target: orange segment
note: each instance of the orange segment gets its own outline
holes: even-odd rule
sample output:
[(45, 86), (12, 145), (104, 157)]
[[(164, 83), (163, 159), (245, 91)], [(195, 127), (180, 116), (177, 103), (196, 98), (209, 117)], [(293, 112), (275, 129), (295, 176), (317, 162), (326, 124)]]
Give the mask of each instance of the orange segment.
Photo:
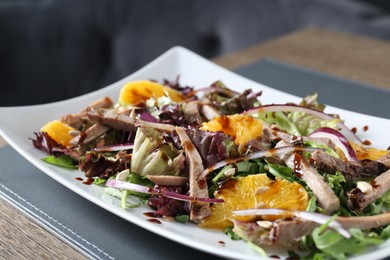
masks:
[(153, 97), (158, 98), (164, 96), (166, 93), (173, 101), (178, 102), (182, 101), (184, 98), (182, 94), (178, 91), (167, 86), (164, 86), (158, 83), (150, 81), (144, 80), (136, 81), (130, 82), (124, 85), (121, 90), (119, 97), (119, 102), (125, 104), (136, 105), (144, 103), (149, 99)]
[(268, 178), (266, 174), (256, 174), (234, 180), (230, 180), (215, 193), (215, 197), (224, 199), (224, 203), (214, 204), (211, 208), (212, 214), (201, 223), (199, 227), (218, 229), (222, 230), (228, 226), (233, 226), (231, 219), (234, 218), (244, 221), (249, 221), (253, 219), (252, 217), (238, 217), (233, 215), (232, 211), (235, 210), (259, 208), (277, 208), (289, 210), (305, 210), (308, 202), (308, 195), (304, 188), (299, 183), (291, 183), (285, 180), (281, 179), (272, 180)]
[(255, 138), (261, 136), (263, 131), (263, 125), (261, 120), (252, 117), (247, 115), (236, 114), (225, 116), (226, 115), (219, 116), (208, 122), (204, 123), (201, 128), (203, 130), (207, 130), (213, 132), (222, 131), (226, 134), (231, 136), (237, 145), (246, 143), (250, 140)]
[(69, 146), (70, 144), (70, 140), (72, 140), (73, 136), (69, 134), (70, 131), (75, 130), (75, 129), (57, 120), (48, 123), (41, 128), (41, 132), (45, 132), (55, 141), (60, 144), (64, 146)]
[(385, 155), (388, 151), (387, 150), (383, 150), (371, 147), (367, 147), (351, 142), (350, 143), (352, 147), (355, 151), (358, 159), (361, 160), (365, 159), (376, 160), (380, 157)]

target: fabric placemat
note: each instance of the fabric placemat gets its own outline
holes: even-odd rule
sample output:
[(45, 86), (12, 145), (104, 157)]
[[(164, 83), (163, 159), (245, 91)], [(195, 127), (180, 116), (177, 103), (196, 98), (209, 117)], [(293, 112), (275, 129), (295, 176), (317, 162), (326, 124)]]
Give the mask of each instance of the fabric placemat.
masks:
[(238, 74), (276, 89), (295, 95), (302, 97), (317, 92), (319, 95), (318, 101), (325, 104), (361, 113), (390, 119), (390, 91), (386, 89), (334, 76), (299, 66), (282, 62), (271, 58), (266, 58), (251, 64), (240, 68), (236, 70)]
[(99, 207), (60, 184), (39, 170), (28, 162), (11, 147), (8, 146), (0, 149), (0, 163), (2, 167), (0, 177), (0, 194), (23, 211), (37, 220), (40, 224), (54, 232), (65, 240), (83, 251), (88, 257), (96, 259), (141, 259), (145, 260), (166, 259), (219, 259), (219, 258), (182, 245), (143, 229)]
[[(0, 176), (0, 195), (36, 220), (42, 225), (58, 235), (71, 244), (79, 248), (90, 258), (103, 259), (205, 259), (218, 259), (218, 257), (187, 247), (154, 234), (122, 219), (111, 213), (104, 210), (58, 183), (33, 166), (10, 147), (0, 148), (0, 164), (2, 168)], [(383, 102), (390, 100), (390, 92), (359, 83), (331, 76), (269, 59), (265, 59), (248, 66), (243, 67), (237, 70), (239, 74), (272, 87), (300, 96), (304, 96), (315, 91), (320, 93), (320, 101), (331, 105), (364, 113), (389, 118), (389, 102)]]

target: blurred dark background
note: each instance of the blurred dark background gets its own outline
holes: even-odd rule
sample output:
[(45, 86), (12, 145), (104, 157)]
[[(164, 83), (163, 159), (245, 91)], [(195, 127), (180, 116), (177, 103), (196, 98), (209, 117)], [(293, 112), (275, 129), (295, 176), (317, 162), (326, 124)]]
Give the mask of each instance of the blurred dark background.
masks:
[(207, 0), (29, 0), (0, 0), (0, 106), (29, 105), (57, 101), (80, 95), (108, 85), (137, 70), (173, 46), (181, 45), (194, 51), (207, 58), (211, 58), (245, 48), (293, 31), (308, 27), (315, 27), (370, 36), (376, 38), (390, 40), (390, 1), (348, 0)]

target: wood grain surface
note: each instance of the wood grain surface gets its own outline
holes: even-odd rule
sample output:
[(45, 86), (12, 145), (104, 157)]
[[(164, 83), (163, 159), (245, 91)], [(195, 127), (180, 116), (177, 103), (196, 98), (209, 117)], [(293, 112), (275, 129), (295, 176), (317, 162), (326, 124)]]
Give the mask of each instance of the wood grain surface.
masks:
[(0, 200), (0, 259), (81, 259), (87, 259), (86, 257), (53, 234), (38, 225), (30, 218), (25, 215), (20, 211), (13, 207), (7, 202), (3, 200)]
[[(227, 68), (232, 69), (252, 63), (263, 57), (269, 57), (290, 63), (303, 66), (327, 73), (363, 82), (390, 89), (390, 43), (354, 35), (350, 35), (316, 29), (309, 29), (296, 32), (247, 49), (242, 51), (214, 59), (216, 63)], [(31, 219), (12, 206), (7, 201), (0, 199), (0, 259), (86, 259), (86, 257), (57, 237), (37, 224)], [(0, 139), (0, 146), (6, 143)]]

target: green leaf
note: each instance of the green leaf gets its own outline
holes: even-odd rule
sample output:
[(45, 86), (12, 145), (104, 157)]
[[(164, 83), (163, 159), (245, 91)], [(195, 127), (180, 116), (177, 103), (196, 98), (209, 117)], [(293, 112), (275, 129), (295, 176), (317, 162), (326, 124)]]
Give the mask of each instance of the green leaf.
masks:
[(247, 241), (248, 244), (258, 253), (263, 257), (266, 257), (264, 258), (268, 257), (268, 256), (264, 249), (250, 241)]
[(307, 146), (314, 148), (320, 148), (325, 149), (325, 152), (330, 155), (336, 158), (339, 158), (339, 156), (334, 150), (327, 146), (323, 144), (316, 143), (311, 141), (304, 141), (304, 145)]
[(189, 219), (189, 215), (179, 215), (175, 217), (175, 219), (176, 221), (181, 223), (185, 223), (189, 222), (190, 218)]
[(150, 175), (177, 175), (179, 172), (179, 166), (185, 159), (184, 154), (170, 144), (167, 144), (163, 142), (161, 135), (158, 131), (151, 128), (143, 127), (137, 128), (135, 139), (133, 152), (131, 160), (131, 171), (143, 176)]
[(381, 231), (380, 235), (380, 238), (384, 240), (390, 239), (390, 225), (386, 227)]
[(279, 111), (279, 112), (260, 113), (258, 116), (261, 119), (269, 123), (270, 124), (277, 124), (279, 128), (291, 134), (299, 136), (301, 135), (301, 133), (297, 127), (284, 113)]
[(306, 211), (313, 212), (315, 212), (317, 208), (317, 198), (314, 196), (312, 196), (308, 202), (306, 209)]
[(222, 180), (227, 177), (225, 174), (226, 171), (233, 168), (233, 166), (232, 165), (228, 165), (224, 167), (216, 174), (216, 175), (212, 180), (212, 181), (215, 185), (218, 181)]
[(98, 185), (102, 185), (106, 183), (106, 179), (97, 177), (94, 177), (94, 181), (93, 184)]
[(78, 162), (69, 156), (65, 155), (61, 155), (58, 157), (56, 157), (52, 155), (42, 158), (43, 161), (50, 164), (64, 168), (73, 169), (78, 169)]
[(325, 224), (320, 227), (315, 229), (312, 233), (312, 237), (316, 247), (324, 253), (329, 256), (338, 259), (346, 259), (346, 257), (352, 254), (356, 254), (360, 253), (368, 248), (368, 247), (380, 244), (384, 241), (380, 238), (370, 237), (358, 229), (350, 229), (349, 231), (353, 237), (347, 239), (334, 231), (329, 229), (324, 230), (328, 224)]
[(292, 172), (291, 168), (285, 166), (267, 163), (266, 167), (265, 167), (268, 172), (274, 176), (277, 177), (284, 179), (290, 182), (297, 182), (303, 186), (304, 187), (308, 186), (298, 177)]
[(229, 226), (224, 229), (224, 233), (232, 240), (241, 240), (241, 237), (234, 232), (233, 230), (233, 226)]

